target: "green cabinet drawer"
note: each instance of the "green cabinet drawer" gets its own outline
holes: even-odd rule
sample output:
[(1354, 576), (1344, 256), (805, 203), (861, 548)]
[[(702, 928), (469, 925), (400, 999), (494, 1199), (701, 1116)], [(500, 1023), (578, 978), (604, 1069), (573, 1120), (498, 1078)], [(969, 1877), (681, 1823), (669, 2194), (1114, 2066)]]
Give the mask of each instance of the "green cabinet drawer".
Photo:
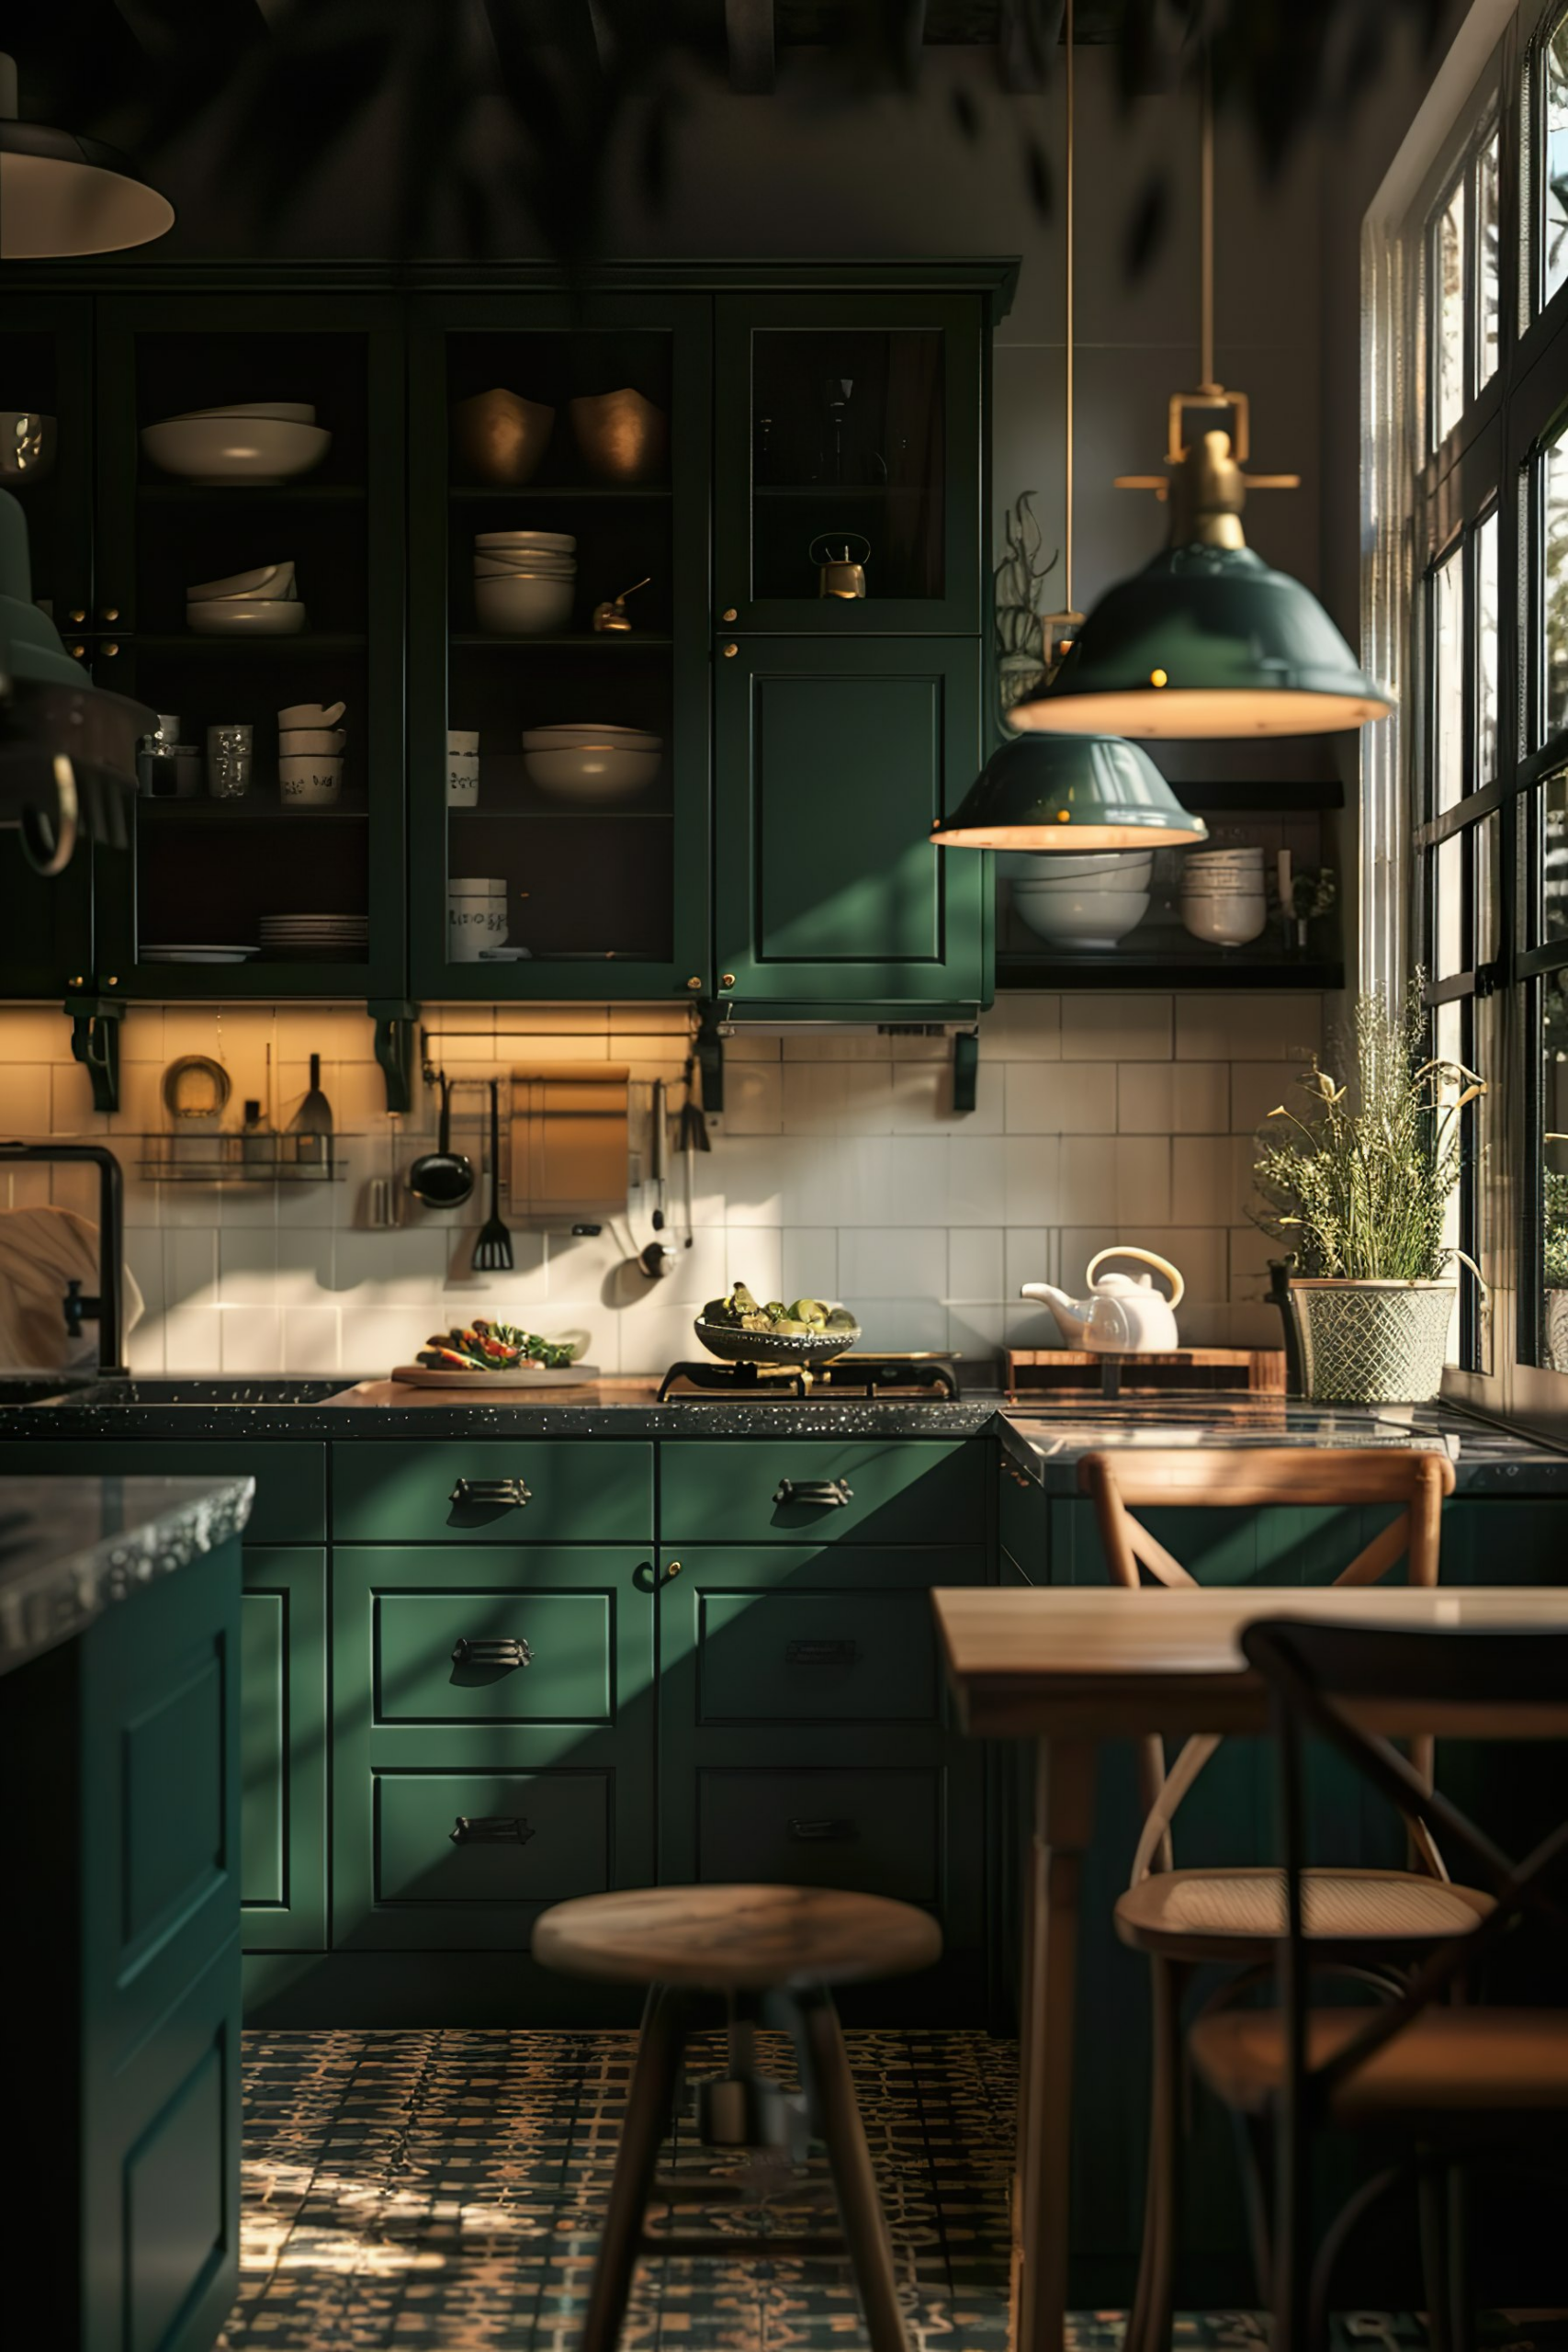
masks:
[(650, 1552), (629, 1546), (510, 1544), (337, 1547), (333, 1556), (333, 1947), (361, 1950), (525, 1950), (537, 1910), (571, 1894), (653, 1882), (655, 1866), (654, 1570)]
[(942, 1772), (940, 1767), (760, 1769), (715, 1766), (699, 1770), (696, 1781), (698, 1880), (704, 1883), (792, 1883), (877, 1894), (933, 1907), (942, 1904)]
[(984, 1580), (985, 1554), (980, 1549), (908, 1553), (850, 1547), (746, 1546), (733, 1549), (686, 1547), (679, 1578), (666, 1583), (660, 1600), (664, 1703), (694, 1725), (769, 1729), (783, 1724), (942, 1725), (945, 1702), (928, 1590), (933, 1583), (967, 1584)]
[(665, 1544), (763, 1541), (919, 1544), (974, 1544), (985, 1540), (987, 1447), (982, 1443), (907, 1440), (853, 1441), (784, 1439), (674, 1441), (660, 1447), (660, 1537)]
[(321, 1548), (250, 1546), (244, 1551), (241, 1624), (241, 1876), (243, 1942), (246, 1951), (321, 1951), (326, 1943), (327, 1767), (326, 1554)]
[(47, 1439), (0, 1442), (0, 1475), (216, 1477), (253, 1476), (257, 1489), (252, 1514), (241, 1539), (244, 1544), (323, 1542), (326, 1534), (325, 1446), (318, 1443), (125, 1439), (54, 1441)]
[(481, 1724), (609, 1723), (613, 1718), (614, 1600), (609, 1591), (549, 1591), (550, 1554), (533, 1555), (518, 1570), (528, 1578), (526, 1586), (480, 1585), (470, 1574), (456, 1590), (383, 1592), (374, 1600), (374, 1712), (377, 1724)]
[(333, 1448), (333, 1529), (337, 1541), (416, 1543), (649, 1542), (653, 1532), (653, 1448), (647, 1442), (582, 1439), (527, 1442), (493, 1440), (441, 1443), (343, 1442)]
[(373, 1794), (375, 1895), (380, 1907), (461, 1905), (534, 1914), (541, 1907), (571, 1896), (601, 1892), (609, 1887), (613, 1838), (611, 1775), (602, 1772), (559, 1772), (434, 1770), (375, 1772)]

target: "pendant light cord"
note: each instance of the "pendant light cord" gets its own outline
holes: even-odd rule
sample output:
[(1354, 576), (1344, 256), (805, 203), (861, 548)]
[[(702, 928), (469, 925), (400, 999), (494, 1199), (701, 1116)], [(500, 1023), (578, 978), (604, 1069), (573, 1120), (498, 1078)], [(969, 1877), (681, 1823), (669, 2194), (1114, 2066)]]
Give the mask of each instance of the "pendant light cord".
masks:
[(1066, 0), (1065, 28), (1066, 49), (1066, 65), (1065, 333), (1066, 344), (1064, 583), (1066, 610), (1073, 612), (1073, 567), (1075, 317), (1075, 145), (1076, 125), (1075, 85), (1075, 0)]
[(1205, 45), (1201, 70), (1201, 390), (1207, 392), (1218, 389), (1214, 373), (1213, 329), (1214, 316), (1213, 253), (1214, 242), (1214, 141), (1212, 51)]

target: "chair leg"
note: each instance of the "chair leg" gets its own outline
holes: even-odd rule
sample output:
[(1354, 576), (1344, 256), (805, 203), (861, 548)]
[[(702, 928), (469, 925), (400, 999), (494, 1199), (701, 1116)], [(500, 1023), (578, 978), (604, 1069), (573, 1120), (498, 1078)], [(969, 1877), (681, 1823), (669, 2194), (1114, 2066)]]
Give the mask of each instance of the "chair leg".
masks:
[(897, 2291), (891, 2243), (873, 2170), (837, 2013), (829, 1992), (813, 1986), (795, 1995), (801, 2015), (801, 2046), (812, 2081), (813, 2104), (819, 2114), (847, 2247), (862, 2301), (872, 2352), (909, 2352)]
[(1272, 2256), (1269, 2215), (1271, 2192), (1271, 2148), (1269, 2129), (1236, 2108), (1230, 2110), (1236, 2150), (1249, 2245), (1255, 2275), (1255, 2289), (1260, 2309), (1268, 2309), (1272, 2303)]
[(677, 2078), (690, 2013), (686, 2000), (657, 1984), (649, 1989), (581, 2344), (582, 2352), (615, 2352), (639, 2253), (645, 2215), (660, 2148), (671, 2127)]
[(1449, 2331), (1452, 2352), (1472, 2352), (1473, 2337), (1469, 2255), (1470, 2247), (1470, 2225), (1468, 2184), (1462, 2165), (1451, 2163), (1447, 2169)]
[(1428, 2336), (1431, 2352), (1454, 2352), (1450, 2319), (1450, 2281), (1446, 2236), (1446, 2201), (1447, 2169), (1426, 2147), (1418, 2151), (1416, 2178), (1422, 2271), (1427, 2307)]
[(1188, 1972), (1179, 1964), (1151, 1954), (1152, 2030), (1151, 2093), (1145, 2217), (1136, 2290), (1122, 2352), (1168, 2352), (1171, 2338), (1181, 2098), (1181, 1999)]

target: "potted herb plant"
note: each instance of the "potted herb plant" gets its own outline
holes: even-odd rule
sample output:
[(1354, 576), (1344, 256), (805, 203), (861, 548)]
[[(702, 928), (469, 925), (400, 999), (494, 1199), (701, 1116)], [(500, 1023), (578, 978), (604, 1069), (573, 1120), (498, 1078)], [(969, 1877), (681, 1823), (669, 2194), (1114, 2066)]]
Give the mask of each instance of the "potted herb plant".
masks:
[(1456, 1288), (1450, 1268), (1457, 1258), (1481, 1278), (1472, 1261), (1445, 1238), (1446, 1211), (1461, 1175), (1461, 1113), (1485, 1090), (1484, 1081), (1460, 1064), (1427, 1057), (1418, 974), (1403, 1015), (1371, 995), (1359, 1000), (1353, 1021), (1353, 1079), (1341, 1084), (1315, 1060), (1299, 1082), (1304, 1101), (1301, 1113), (1278, 1105), (1259, 1134), (1256, 1171), (1263, 1204), (1255, 1220), (1294, 1255), (1290, 1292), (1300, 1342), (1303, 1395), (1315, 1401), (1367, 1404), (1424, 1402), (1438, 1394)]

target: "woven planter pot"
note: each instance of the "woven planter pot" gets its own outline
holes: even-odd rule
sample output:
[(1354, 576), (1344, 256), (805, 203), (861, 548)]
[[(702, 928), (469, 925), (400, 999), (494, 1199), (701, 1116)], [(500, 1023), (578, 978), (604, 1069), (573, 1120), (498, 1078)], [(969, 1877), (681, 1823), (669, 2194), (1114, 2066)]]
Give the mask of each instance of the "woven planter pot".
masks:
[(1322, 1278), (1292, 1278), (1289, 1285), (1300, 1341), (1303, 1396), (1314, 1402), (1363, 1404), (1416, 1403), (1435, 1399), (1441, 1385), (1456, 1285), (1442, 1282), (1359, 1281)]

